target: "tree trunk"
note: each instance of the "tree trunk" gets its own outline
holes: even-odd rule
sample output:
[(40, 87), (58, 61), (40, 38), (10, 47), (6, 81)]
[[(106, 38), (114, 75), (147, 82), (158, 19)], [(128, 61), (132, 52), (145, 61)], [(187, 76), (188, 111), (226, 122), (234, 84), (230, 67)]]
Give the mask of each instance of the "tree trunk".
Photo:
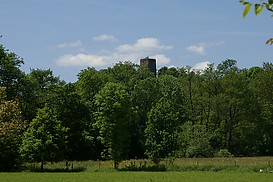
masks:
[(116, 160), (114, 160), (114, 168), (117, 169), (118, 169), (119, 162)]
[(41, 164), (41, 170), (43, 170), (44, 166), (44, 161), (42, 161)]

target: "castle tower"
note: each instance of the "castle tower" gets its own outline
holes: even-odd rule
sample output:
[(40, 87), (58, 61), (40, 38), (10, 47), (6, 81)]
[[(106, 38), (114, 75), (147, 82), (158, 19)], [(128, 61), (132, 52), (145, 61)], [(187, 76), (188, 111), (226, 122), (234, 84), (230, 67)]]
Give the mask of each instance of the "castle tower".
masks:
[(147, 67), (148, 67), (149, 71), (153, 72), (156, 77), (156, 59), (152, 59), (148, 57), (145, 58), (141, 59), (140, 60), (140, 66)]

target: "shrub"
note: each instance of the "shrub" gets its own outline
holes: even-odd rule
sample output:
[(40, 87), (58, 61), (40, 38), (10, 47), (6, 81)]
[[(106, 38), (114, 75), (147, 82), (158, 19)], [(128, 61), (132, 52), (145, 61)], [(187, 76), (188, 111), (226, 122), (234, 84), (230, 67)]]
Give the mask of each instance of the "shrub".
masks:
[(235, 157), (226, 149), (220, 149), (215, 155), (215, 157)]

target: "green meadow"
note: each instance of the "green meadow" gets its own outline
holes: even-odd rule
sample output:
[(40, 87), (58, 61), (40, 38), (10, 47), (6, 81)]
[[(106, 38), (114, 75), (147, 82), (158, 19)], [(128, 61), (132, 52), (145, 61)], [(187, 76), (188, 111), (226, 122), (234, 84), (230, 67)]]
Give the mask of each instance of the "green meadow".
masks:
[(207, 182), (216, 181), (228, 181), (226, 182), (235, 181), (272, 181), (273, 177), (273, 174), (265, 173), (234, 172), (202, 172), (197, 172), (91, 172), (69, 173), (36, 173), (30, 172), (8, 173), (0, 173), (0, 181), (11, 182), (28, 182), (32, 181), (39, 182), (45, 182), (64, 181), (69, 182), (78, 181), (85, 182), (83, 181), (110, 182), (129, 182), (127, 181), (136, 182), (150, 182), (152, 181), (161, 182), (175, 181), (173, 182), (188, 181), (203, 181), (201, 182), (209, 181)]
[(158, 181), (175, 181), (200, 181), (204, 182), (209, 181), (272, 181), (273, 177), (273, 157), (246, 157), (242, 158), (185, 158), (177, 159), (173, 161), (169, 159), (162, 161), (160, 166), (155, 166), (148, 160), (131, 160), (123, 161), (120, 165), (119, 170), (114, 170), (112, 161), (89, 161), (77, 162), (79, 161), (70, 162), (67, 166), (65, 162), (53, 163), (55, 164), (48, 163), (44, 166), (44, 170), (40, 171), (40, 164), (25, 164), (20, 172), (14, 172), (0, 173), (0, 181), (11, 182), (15, 181), (26, 182), (33, 181), (38, 182), (67, 181), (97, 181), (110, 182), (117, 181), (121, 182), (130, 181)]

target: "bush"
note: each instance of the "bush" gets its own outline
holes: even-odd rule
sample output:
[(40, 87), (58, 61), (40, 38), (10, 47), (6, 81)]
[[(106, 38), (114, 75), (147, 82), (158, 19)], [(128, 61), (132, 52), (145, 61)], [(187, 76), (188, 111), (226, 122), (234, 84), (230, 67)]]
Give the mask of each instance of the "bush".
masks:
[(234, 155), (233, 155), (226, 149), (220, 149), (215, 155), (215, 157), (234, 157)]
[(192, 142), (191, 140), (190, 144), (186, 150), (186, 152), (185, 156), (188, 157), (211, 157), (212, 150), (208, 141), (204, 139), (205, 140), (192, 139)]
[[(213, 156), (212, 148), (210, 142), (210, 135), (206, 130), (204, 125), (198, 124), (194, 125), (194, 127), (193, 127), (191, 122), (186, 122), (182, 127), (183, 132), (182, 133), (180, 137), (181, 143), (180, 157), (184, 155), (184, 157), (209, 157)], [(191, 129), (194, 128), (194, 130)]]

